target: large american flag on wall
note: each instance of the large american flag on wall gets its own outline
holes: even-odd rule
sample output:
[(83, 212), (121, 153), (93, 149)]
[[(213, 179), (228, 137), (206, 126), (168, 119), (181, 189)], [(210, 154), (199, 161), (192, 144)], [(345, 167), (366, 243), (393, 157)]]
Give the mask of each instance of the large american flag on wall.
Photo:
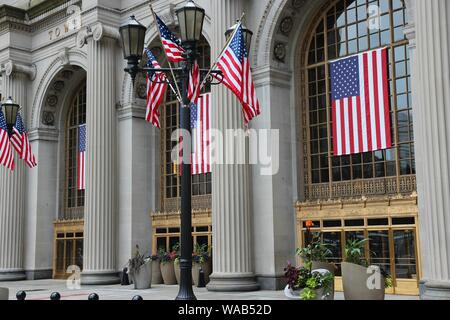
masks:
[(387, 48), (381, 48), (335, 61), (330, 64), (332, 100), (333, 134), (334, 156), (354, 154), (391, 148), (391, 132), (388, 64), (388, 53)]
[(86, 125), (83, 125), (79, 127), (78, 136), (79, 140), (78, 141), (79, 145), (78, 149), (77, 172), (77, 186), (78, 190), (85, 190), (85, 186), (86, 166), (86, 157), (85, 159), (86, 153)]
[(191, 170), (192, 175), (210, 173), (211, 171), (211, 134), (210, 130), (211, 126), (211, 109), (210, 105), (211, 101), (211, 94), (207, 93), (199, 97), (197, 103), (191, 105), (191, 125), (192, 133), (191, 137), (192, 141)]

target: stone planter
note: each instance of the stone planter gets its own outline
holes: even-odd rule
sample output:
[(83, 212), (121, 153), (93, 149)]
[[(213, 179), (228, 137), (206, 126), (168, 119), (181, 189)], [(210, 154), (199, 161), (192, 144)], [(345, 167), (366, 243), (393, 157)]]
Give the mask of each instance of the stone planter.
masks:
[(130, 278), (132, 278), (134, 284), (134, 288), (137, 289), (148, 289), (151, 287), (152, 273), (152, 261), (148, 259), (145, 264), (140, 267), (138, 271), (129, 271)]
[(208, 284), (210, 280), (209, 277), (212, 271), (212, 265), (211, 260), (206, 261), (208, 262), (202, 264), (196, 263), (194, 261), (192, 268), (192, 277), (194, 286), (198, 286), (199, 272), (201, 267), (203, 269), (205, 276), (205, 284)]
[[(330, 272), (333, 276), (335, 276), (336, 270), (336, 268), (334, 264), (325, 262), (321, 262), (313, 261), (312, 264), (312, 270), (326, 270)], [(332, 285), (331, 292), (331, 293), (329, 297), (327, 297), (327, 300), (334, 300), (335, 289), (335, 285), (334, 280)]]
[(153, 260), (152, 263), (152, 284), (163, 284), (164, 282), (161, 271), (160, 261), (159, 259), (157, 260)]
[(7, 288), (0, 288), (0, 301), (10, 300), (9, 299), (9, 289)]
[[(385, 280), (378, 267), (372, 266), (378, 270), (374, 276), (374, 272), (368, 272), (368, 268), (355, 264), (343, 262), (341, 266), (342, 270), (342, 277), (345, 300), (384, 300), (385, 296)], [(379, 276), (380, 278), (379, 282), (380, 288), (370, 288), (368, 284), (372, 284), (369, 277)]]
[(177, 283), (180, 284), (180, 275), (181, 271), (180, 268), (180, 263), (179, 261), (175, 261), (174, 264), (174, 269), (176, 280)]
[(177, 283), (176, 277), (175, 276), (174, 265), (174, 261), (169, 261), (171, 262), (161, 262), (161, 272), (163, 280), (165, 285), (176, 285)]
[[(285, 290), (284, 288), (284, 293), (286, 297), (290, 300), (301, 300), (301, 294), (303, 293), (304, 289), (300, 290), (293, 290), (288, 287), (290, 286), (286, 286)], [(324, 297), (324, 290), (322, 289), (316, 289), (318, 290), (314, 290), (316, 294), (316, 298), (312, 300), (328, 300), (327, 297)]]

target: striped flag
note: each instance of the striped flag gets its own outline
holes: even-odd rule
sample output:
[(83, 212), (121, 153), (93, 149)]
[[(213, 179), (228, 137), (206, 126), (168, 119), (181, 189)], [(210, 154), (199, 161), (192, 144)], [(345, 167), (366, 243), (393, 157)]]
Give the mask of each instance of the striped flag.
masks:
[(197, 61), (195, 61), (195, 62), (191, 69), (190, 74), (188, 90), (188, 98), (191, 102), (196, 103), (200, 94), (200, 69)]
[[(165, 74), (162, 72), (158, 72), (151, 74), (147, 74), (147, 91), (146, 114), (146, 121), (152, 123), (155, 127), (160, 128), (160, 117), (159, 108), (164, 99), (167, 86)], [(154, 55), (149, 49), (145, 49), (147, 57), (147, 66), (157, 69), (161, 68)]]
[(19, 112), (16, 118), (16, 122), (13, 128), (13, 134), (11, 138), (11, 143), (13, 147), (17, 152), (22, 160), (24, 160), (28, 167), (33, 168), (37, 166), (37, 162), (35, 157), (32, 152), (28, 134), (23, 123), (23, 120)]
[(198, 103), (191, 106), (192, 151), (191, 158), (191, 171), (192, 175), (210, 173), (211, 171), (211, 134), (210, 130), (211, 126), (211, 110), (210, 106), (211, 100), (211, 94), (209, 93), (203, 95), (198, 98)]
[(330, 66), (331, 78), (334, 155), (339, 156), (392, 148), (391, 137), (390, 106), (388, 68), (388, 53), (387, 48), (381, 48), (332, 62)]
[(77, 186), (78, 190), (85, 190), (85, 183), (86, 163), (85, 159), (86, 151), (86, 125), (83, 125), (79, 127), (78, 136), (78, 143), (79, 147), (78, 148), (77, 171), (77, 182), (78, 180)]
[(0, 164), (13, 171), (15, 166), (14, 159), (11, 148), (10, 140), (8, 135), (8, 131), (6, 121), (2, 110), (0, 107)]
[(247, 124), (255, 117), (261, 113), (260, 104), (257, 98), (249, 61), (249, 56), (243, 35), (242, 24), (239, 24), (238, 29), (233, 38), (218, 60), (217, 66), (223, 73), (223, 82), (238, 98), (242, 105), (245, 123)]
[(184, 53), (184, 49), (181, 47), (181, 43), (179, 39), (173, 35), (173, 34), (160, 18), (155, 14), (155, 18), (160, 32), (161, 38), (162, 43), (167, 56), (167, 59), (171, 62), (178, 62), (186, 60), (182, 55)]

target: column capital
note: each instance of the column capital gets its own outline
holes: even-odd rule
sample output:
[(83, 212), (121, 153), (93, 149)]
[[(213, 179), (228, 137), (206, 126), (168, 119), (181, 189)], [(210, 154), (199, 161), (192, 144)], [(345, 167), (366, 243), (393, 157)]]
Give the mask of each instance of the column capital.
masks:
[(81, 29), (78, 33), (76, 39), (77, 46), (80, 48), (87, 44), (88, 38), (92, 37), (94, 41), (98, 42), (105, 38), (109, 38), (118, 41), (120, 40), (120, 34), (118, 28), (99, 22), (92, 25)]
[(0, 67), (0, 73), (1, 73), (5, 72), (6, 76), (10, 76), (15, 73), (19, 73), (24, 74), (29, 77), (29, 79), (33, 81), (36, 77), (37, 70), (35, 65), (34, 64), (28, 65), (16, 62), (11, 61), (6, 62), (3, 67)]

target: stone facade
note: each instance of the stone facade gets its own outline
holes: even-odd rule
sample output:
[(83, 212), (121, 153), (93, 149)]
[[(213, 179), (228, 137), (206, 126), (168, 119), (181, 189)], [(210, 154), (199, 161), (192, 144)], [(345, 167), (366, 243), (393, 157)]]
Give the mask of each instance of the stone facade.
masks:
[[(5, 0), (0, 7), (0, 51), (1, 93), (3, 97), (10, 95), (22, 105), (33, 148), (40, 165), (31, 171), (20, 167), (12, 174), (0, 167), (0, 280), (50, 277), (53, 266), (53, 222), (59, 218), (64, 205), (64, 165), (65, 119), (72, 95), (84, 80), (87, 84), (87, 126), (89, 134), (87, 166), (87, 189), (85, 209), (84, 264), (82, 279), (87, 284), (114, 283), (138, 242), (146, 252), (152, 248), (150, 213), (160, 210), (160, 159), (159, 132), (144, 122), (145, 102), (136, 95), (128, 75), (123, 72), (124, 64), (117, 29), (133, 13), (142, 24), (150, 26), (145, 41), (148, 45), (158, 36), (147, 2), (135, 0), (85, 0), (21, 1)], [(259, 165), (214, 166), (212, 204), (215, 264), (209, 290), (281, 289), (284, 264), (294, 259), (296, 239), (295, 202), (304, 200), (304, 176), (298, 94), (303, 79), (298, 71), (303, 47), (314, 19), (329, 0), (196, 0), (207, 12), (203, 33), (210, 45), (213, 58), (222, 48), (225, 30), (245, 11), (247, 26), (254, 31), (251, 55), (256, 88), (264, 113), (253, 122), (252, 128), (279, 129), (280, 171), (274, 176), (261, 176)], [(413, 68), (412, 72), (414, 117), (424, 298), (450, 298), (450, 237), (447, 231), (450, 227), (450, 185), (448, 153), (450, 142), (449, 121), (450, 64), (449, 43), (450, 4), (445, 0), (406, 0), (410, 23), (406, 29)], [(242, 128), (238, 102), (221, 87), (213, 91), (215, 104), (219, 106), (212, 123), (218, 128)], [(153, 7), (170, 24), (176, 24), (174, 9), (182, 0), (154, 0)], [(239, 151), (245, 154), (250, 146), (243, 145)]]

